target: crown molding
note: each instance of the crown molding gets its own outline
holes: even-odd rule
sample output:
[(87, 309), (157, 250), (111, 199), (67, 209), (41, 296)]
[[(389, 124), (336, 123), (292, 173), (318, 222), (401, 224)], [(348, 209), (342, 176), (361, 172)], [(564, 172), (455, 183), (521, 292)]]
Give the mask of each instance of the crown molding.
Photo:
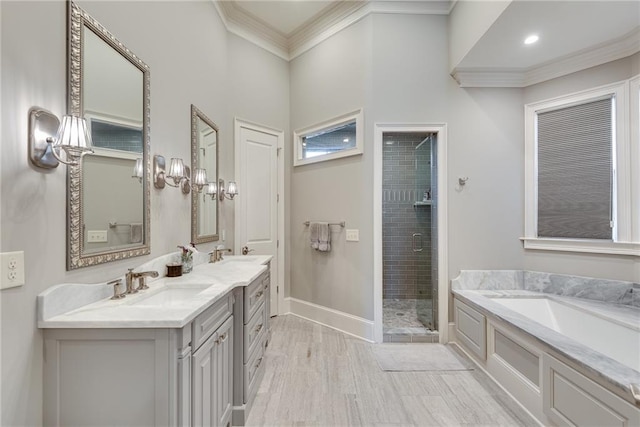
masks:
[(308, 25), (293, 34), (290, 39), (290, 59), (293, 59), (346, 28), (356, 23), (370, 14), (426, 14), (447, 15), (451, 9), (450, 1), (434, 1), (426, 2), (404, 1), (363, 1), (361, 2), (342, 2), (337, 4), (341, 6), (335, 10), (330, 10)]
[(322, 11), (321, 14), (308, 21), (293, 32), (288, 36), (275, 30), (263, 21), (237, 6), (234, 1), (224, 0), (212, 0), (220, 17), (228, 31), (288, 61), (302, 54), (342, 30), (356, 23), (365, 17), (373, 13), (388, 14), (427, 14), (448, 15), (454, 4), (448, 0), (442, 0), (425, 2), (407, 1), (384, 1), (352, 0), (340, 1)]
[(213, 1), (220, 16), (228, 31), (255, 44), (264, 49), (286, 60), (289, 60), (289, 43), (287, 37), (282, 33), (275, 30), (263, 21), (253, 15), (238, 7), (235, 1), (221, 0), (211, 0)]
[(451, 74), (461, 87), (526, 87), (613, 61), (627, 57), (640, 52), (640, 26), (634, 30), (621, 37), (594, 47), (577, 52), (529, 69), (496, 69), (456, 67)]

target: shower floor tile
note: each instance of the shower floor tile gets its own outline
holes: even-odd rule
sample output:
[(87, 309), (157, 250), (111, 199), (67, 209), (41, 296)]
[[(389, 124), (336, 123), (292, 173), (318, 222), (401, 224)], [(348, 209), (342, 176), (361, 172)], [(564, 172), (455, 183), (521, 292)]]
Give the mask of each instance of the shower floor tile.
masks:
[(427, 328), (419, 319), (418, 314), (422, 317), (432, 318), (432, 300), (402, 299), (383, 299), (383, 341), (388, 342), (438, 342), (438, 333)]

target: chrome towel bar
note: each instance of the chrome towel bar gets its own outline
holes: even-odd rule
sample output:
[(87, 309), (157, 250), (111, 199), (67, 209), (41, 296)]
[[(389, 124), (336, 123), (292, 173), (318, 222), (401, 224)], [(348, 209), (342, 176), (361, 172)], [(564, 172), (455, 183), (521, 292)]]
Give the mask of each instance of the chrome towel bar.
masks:
[[(331, 222), (327, 223), (331, 226), (333, 225), (342, 227), (344, 228), (346, 224), (345, 220), (340, 222)], [(311, 222), (311, 221), (308, 220), (303, 223), (305, 226), (309, 226)]]

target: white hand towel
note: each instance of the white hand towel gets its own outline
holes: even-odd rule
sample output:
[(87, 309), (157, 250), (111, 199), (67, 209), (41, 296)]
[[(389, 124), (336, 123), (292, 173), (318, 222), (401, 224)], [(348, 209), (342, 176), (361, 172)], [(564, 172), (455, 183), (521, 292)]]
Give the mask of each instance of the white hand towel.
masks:
[(325, 252), (329, 252), (331, 249), (331, 232), (329, 224), (325, 222), (321, 223), (318, 223), (319, 228), (318, 233), (318, 251)]
[(309, 226), (310, 230), (310, 244), (312, 248), (317, 250), (319, 247), (319, 223), (313, 222), (311, 222)]

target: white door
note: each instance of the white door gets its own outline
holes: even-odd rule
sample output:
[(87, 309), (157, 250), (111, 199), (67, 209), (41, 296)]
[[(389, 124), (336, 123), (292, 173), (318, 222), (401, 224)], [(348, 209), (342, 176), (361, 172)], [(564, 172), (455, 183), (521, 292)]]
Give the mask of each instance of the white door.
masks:
[(246, 246), (251, 250), (251, 254), (272, 256), (271, 269), (270, 316), (277, 315), (279, 311), (279, 299), (283, 300), (283, 296), (279, 296), (280, 262), (278, 254), (278, 205), (279, 201), (278, 186), (278, 144), (282, 137), (282, 133), (236, 120), (236, 179), (238, 186), (239, 195), (236, 199), (236, 250), (239, 254), (242, 247)]

